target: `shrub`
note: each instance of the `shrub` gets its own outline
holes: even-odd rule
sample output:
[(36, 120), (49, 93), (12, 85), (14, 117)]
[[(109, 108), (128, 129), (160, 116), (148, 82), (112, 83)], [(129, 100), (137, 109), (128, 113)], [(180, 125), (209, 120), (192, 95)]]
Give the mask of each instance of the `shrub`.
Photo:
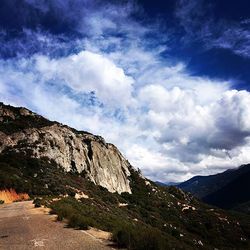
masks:
[(152, 250), (164, 250), (170, 248), (167, 244), (167, 240), (157, 229), (153, 228), (148, 228), (144, 227), (141, 225), (134, 226), (130, 225), (123, 225), (113, 231), (112, 237), (113, 241), (115, 241), (118, 247), (125, 248), (127, 248), (131, 250), (145, 250), (143, 249)]
[(57, 221), (62, 221), (63, 219), (62, 215), (57, 215)]
[(35, 198), (33, 202), (33, 203), (35, 207), (36, 208), (41, 207), (42, 203), (42, 199), (38, 198)]
[(92, 223), (90, 218), (87, 218), (83, 216), (79, 215), (72, 215), (69, 219), (68, 225), (71, 227), (84, 230), (87, 230)]
[(58, 221), (62, 221), (63, 219), (67, 219), (68, 221), (68, 226), (71, 227), (78, 229), (86, 230), (89, 226), (93, 226), (95, 224), (93, 220), (89, 217), (85, 216), (84, 215), (81, 211), (81, 207), (83, 209), (84, 207), (79, 205), (79, 204), (75, 199), (69, 198), (68, 198), (52, 204), (51, 207), (52, 209), (50, 213), (55, 214), (57, 214), (57, 219)]
[(132, 227), (126, 226), (120, 226), (120, 227), (115, 229), (112, 234), (112, 238), (115, 243), (116, 241), (116, 243), (118, 247), (131, 249), (131, 238), (134, 233)]
[(4, 201), (2, 200), (0, 200), (0, 204), (4, 204)]

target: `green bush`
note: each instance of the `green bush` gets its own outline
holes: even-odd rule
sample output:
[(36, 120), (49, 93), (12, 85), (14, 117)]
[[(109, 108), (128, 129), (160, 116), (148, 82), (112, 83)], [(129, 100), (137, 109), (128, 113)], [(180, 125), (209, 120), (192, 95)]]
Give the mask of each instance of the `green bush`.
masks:
[(71, 227), (79, 229), (86, 230), (91, 226), (92, 222), (90, 218), (87, 218), (83, 216), (79, 215), (73, 215), (69, 218), (68, 225)]
[(120, 226), (113, 231), (112, 236), (112, 240), (117, 243), (118, 248), (119, 247), (131, 249), (131, 238), (133, 234), (134, 236), (134, 231), (132, 227), (126, 226)]
[(35, 207), (36, 208), (41, 207), (42, 203), (42, 199), (38, 198), (35, 198), (33, 202), (33, 203)]
[(51, 207), (52, 209), (50, 213), (53, 214), (57, 214), (57, 220), (59, 221), (63, 221), (61, 220), (66, 219), (68, 222), (68, 226), (73, 228), (85, 230), (89, 228), (89, 226), (93, 226), (96, 222), (90, 217), (85, 216), (83, 212), (84, 212), (84, 206), (79, 205), (79, 204), (75, 199), (71, 198), (66, 198), (62, 200), (57, 202), (52, 203)]
[(2, 200), (0, 200), (0, 204), (4, 204), (4, 201)]
[(63, 220), (63, 216), (60, 214), (58, 214), (57, 217), (57, 221), (62, 221)]
[(128, 225), (123, 225), (113, 231), (113, 234), (112, 239), (116, 242), (117, 246), (123, 248), (127, 248), (131, 250), (145, 250), (143, 249), (152, 250), (164, 250), (170, 248), (167, 244), (167, 238), (164, 238), (161, 233), (157, 229), (153, 228), (148, 228), (144, 227), (141, 225), (136, 226)]

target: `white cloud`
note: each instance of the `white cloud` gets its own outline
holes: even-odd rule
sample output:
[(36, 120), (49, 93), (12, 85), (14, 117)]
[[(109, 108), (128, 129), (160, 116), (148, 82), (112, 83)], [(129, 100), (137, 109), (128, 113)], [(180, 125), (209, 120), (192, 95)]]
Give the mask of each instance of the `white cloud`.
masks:
[[(214, 173), (250, 161), (246, 148), (250, 147), (249, 137), (250, 133), (250, 92), (244, 91), (230, 90), (230, 84), (205, 78), (189, 76), (184, 65), (177, 70), (172, 66), (158, 66), (158, 72), (168, 72), (167, 76), (163, 74), (148, 76), (145, 82), (140, 80), (142, 84), (135, 86), (131, 77), (127, 76), (124, 70), (119, 67), (104, 54), (83, 51), (83, 52), (57, 59), (51, 59), (46, 56), (36, 55), (30, 59), (26, 59), (1, 61), (0, 82), (0, 96), (2, 100), (8, 103), (25, 106), (53, 120), (57, 120), (79, 129), (102, 135), (109, 141), (116, 144), (130, 161), (134, 165), (141, 168), (148, 177), (164, 181), (181, 181), (193, 175)], [(84, 92), (95, 91), (98, 98), (102, 101), (103, 105), (89, 105), (85, 99), (89, 97)], [(154, 78), (158, 84), (147, 84), (148, 81), (153, 82)], [(143, 78), (143, 73), (138, 72), (137, 76)], [(66, 84), (68, 89), (63, 89)], [(120, 116), (117, 110), (121, 112)]]
[(94, 91), (97, 97), (104, 103), (119, 107), (123, 107), (132, 102), (132, 85), (134, 81), (132, 77), (127, 76), (124, 72), (122, 68), (117, 67), (112, 61), (99, 54), (94, 53), (87, 51), (81, 51), (80, 53), (57, 59), (50, 59), (45, 56), (35, 56), (34, 60), (35, 60), (36, 69), (46, 81), (56, 80), (67, 85), (77, 92), (89, 92)]
[[(249, 103), (250, 97), (250, 93), (246, 91), (240, 91), (234, 90), (222, 91), (219, 100), (216, 93), (214, 100), (204, 105), (199, 99), (195, 90), (174, 88), (170, 90), (157, 85), (151, 85), (143, 88), (140, 94), (141, 102), (145, 104), (148, 109), (144, 115), (143, 126), (149, 128), (153, 131), (157, 131), (155, 139), (163, 148), (159, 151), (170, 158), (175, 159), (189, 167), (188, 173), (195, 173), (195, 165), (201, 172), (208, 167), (215, 171), (216, 168), (220, 169), (221, 166), (226, 167), (231, 167), (237, 165), (237, 160), (241, 165), (244, 148), (248, 147), (250, 133), (249, 118), (250, 107)], [(244, 158), (247, 163), (250, 159), (244, 154)], [(174, 165), (178, 166), (178, 162)]]

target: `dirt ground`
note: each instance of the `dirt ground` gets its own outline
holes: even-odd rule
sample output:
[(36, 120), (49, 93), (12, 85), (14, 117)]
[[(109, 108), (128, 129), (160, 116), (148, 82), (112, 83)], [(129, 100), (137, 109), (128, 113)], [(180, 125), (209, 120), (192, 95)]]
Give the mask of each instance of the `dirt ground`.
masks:
[(0, 205), (0, 250), (21, 250), (42, 248), (47, 250), (62, 250), (66, 249), (79, 250), (77, 249), (86, 250), (108, 250), (113, 249), (109, 240), (110, 234), (93, 228), (86, 231), (67, 228), (65, 224), (61, 222), (55, 222), (55, 216), (48, 214), (48, 209), (40, 208), (35, 208), (31, 201), (24, 201)]

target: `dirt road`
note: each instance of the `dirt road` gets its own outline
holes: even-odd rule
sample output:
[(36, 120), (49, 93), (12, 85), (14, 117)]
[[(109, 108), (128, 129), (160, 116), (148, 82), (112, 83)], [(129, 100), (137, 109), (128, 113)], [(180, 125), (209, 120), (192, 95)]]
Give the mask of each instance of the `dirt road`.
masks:
[(88, 232), (66, 228), (64, 223), (55, 222), (55, 217), (45, 212), (44, 209), (34, 207), (31, 201), (27, 201), (23, 202), (20, 202), (9, 204), (0, 205), (0, 249), (9, 250), (24, 250), (31, 249), (62, 250), (66, 249), (79, 250), (77, 249), (86, 250), (108, 250), (113, 249), (107, 245), (111, 242), (98, 239), (89, 234)]

